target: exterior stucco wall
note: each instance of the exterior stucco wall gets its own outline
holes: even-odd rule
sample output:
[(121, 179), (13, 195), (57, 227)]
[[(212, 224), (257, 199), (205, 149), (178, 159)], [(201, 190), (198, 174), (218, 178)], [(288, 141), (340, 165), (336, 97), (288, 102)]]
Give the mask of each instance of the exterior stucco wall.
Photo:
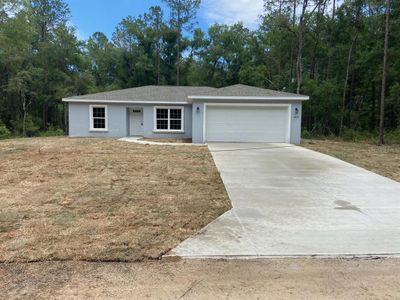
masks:
[[(191, 105), (171, 105), (138, 105), (134, 107), (143, 107), (143, 137), (154, 138), (192, 138), (192, 109)], [(153, 132), (154, 128), (154, 107), (161, 107), (159, 106), (174, 107), (172, 106), (184, 107), (184, 133), (161, 133)]]
[[(261, 104), (270, 103), (291, 104), (291, 110), (290, 135), (290, 143), (295, 144), (299, 144), (301, 140), (301, 115), (302, 101), (274, 101), (270, 100), (268, 101), (246, 101), (246, 103), (256, 103)], [(193, 116), (192, 133), (192, 137), (193, 143), (203, 143), (204, 133), (204, 117), (205, 103), (228, 103), (223, 100), (209, 100), (205, 101), (193, 101)], [(243, 103), (243, 101), (237, 101), (235, 102), (229, 102), (232, 103)], [(297, 115), (295, 113), (297, 107)], [(197, 107), (199, 108), (197, 111)]]
[[(69, 103), (69, 135), (72, 137), (124, 137), (129, 135), (129, 119), (128, 108), (139, 107), (143, 108), (143, 136), (151, 138), (192, 138), (194, 143), (203, 143), (204, 117), (205, 102), (194, 101), (192, 105), (154, 105), (150, 104), (144, 105), (112, 104), (107, 104), (108, 132), (96, 132), (90, 131), (90, 105), (95, 103)], [(154, 106), (184, 106), (184, 133), (158, 133), (154, 132)], [(293, 144), (299, 144), (301, 140), (301, 125), (302, 101), (289, 101), (285, 102), (279, 101), (265, 101), (261, 103), (282, 103), (291, 104), (290, 141)], [(211, 100), (206, 102), (216, 103), (221, 101)], [(260, 103), (255, 101), (245, 103)]]
[[(192, 132), (192, 112), (191, 105), (138, 105), (116, 104), (107, 104), (107, 113), (108, 131), (90, 131), (90, 105), (94, 105), (99, 103), (73, 103), (69, 102), (69, 136), (74, 137), (124, 137), (129, 135), (129, 117), (128, 108), (138, 107), (143, 108), (143, 136), (151, 138), (191, 138)], [(154, 132), (154, 106), (184, 106), (184, 133), (158, 133)]]
[(90, 105), (93, 105), (97, 103), (69, 103), (69, 136), (74, 137), (122, 137), (126, 136), (127, 128), (127, 114), (125, 105), (107, 105), (107, 113), (108, 131), (104, 132), (90, 131)]
[[(301, 141), (301, 130), (302, 110), (302, 105), (301, 101), (296, 103), (292, 103), (291, 106), (291, 125), (290, 123), (291, 128), (290, 143), (298, 145)], [(296, 107), (297, 109), (297, 114), (296, 111)]]
[(195, 143), (203, 143), (204, 118), (204, 103), (198, 102), (193, 102), (193, 106), (192, 113), (193, 114), (192, 119), (192, 142)]

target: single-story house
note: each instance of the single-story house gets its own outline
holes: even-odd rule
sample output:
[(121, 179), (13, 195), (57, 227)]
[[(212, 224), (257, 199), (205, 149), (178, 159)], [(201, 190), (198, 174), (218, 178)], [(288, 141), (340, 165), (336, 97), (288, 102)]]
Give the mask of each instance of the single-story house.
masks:
[(141, 136), (149, 138), (167, 138), (192, 139), (193, 143), (202, 143), (218, 141), (225, 142), (270, 142), (300, 144), (302, 102), (310, 98), (306, 96), (237, 84), (231, 86), (220, 88), (188, 86), (146, 86), (65, 98), (62, 100), (68, 103), (69, 111), (69, 135), (73, 137), (114, 137)]

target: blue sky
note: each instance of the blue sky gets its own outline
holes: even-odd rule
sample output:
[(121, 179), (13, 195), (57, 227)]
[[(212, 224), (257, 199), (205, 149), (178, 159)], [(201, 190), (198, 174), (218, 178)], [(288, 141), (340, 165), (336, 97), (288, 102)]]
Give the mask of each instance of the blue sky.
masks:
[[(95, 32), (100, 31), (111, 37), (114, 30), (117, 25), (124, 17), (131, 16), (137, 16), (148, 11), (149, 7), (155, 5), (162, 6), (165, 13), (165, 18), (169, 15), (168, 10), (160, 0), (65, 0), (69, 6), (71, 11), (71, 23), (76, 29), (78, 38), (85, 39)], [(202, 0), (201, 6), (197, 16), (198, 26), (205, 30), (211, 24), (216, 22), (230, 24), (241, 21), (249, 28), (253, 28), (257, 27), (258, 15), (262, 13), (262, 0)]]

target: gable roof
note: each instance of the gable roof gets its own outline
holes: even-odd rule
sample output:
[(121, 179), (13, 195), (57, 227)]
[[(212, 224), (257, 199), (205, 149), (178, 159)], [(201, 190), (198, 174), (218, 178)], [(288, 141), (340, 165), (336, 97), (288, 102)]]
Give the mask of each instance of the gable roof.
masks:
[(205, 99), (260, 100), (308, 100), (308, 96), (301, 95), (261, 88), (240, 84), (233, 85), (221, 88), (217, 88), (201, 86), (156, 86), (152, 85), (111, 91), (64, 98), (63, 101), (68, 102), (103, 102), (126, 103), (175, 103), (183, 104), (187, 103), (193, 99)]

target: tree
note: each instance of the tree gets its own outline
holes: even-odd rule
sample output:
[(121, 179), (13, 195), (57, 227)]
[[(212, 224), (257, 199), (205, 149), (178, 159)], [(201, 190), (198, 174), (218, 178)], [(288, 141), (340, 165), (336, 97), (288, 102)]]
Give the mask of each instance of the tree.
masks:
[(350, 36), (352, 35), (351, 41), (348, 52), (347, 58), (346, 69), (343, 91), (342, 96), (341, 113), (339, 131), (339, 136), (342, 136), (343, 129), (344, 123), (344, 117), (346, 110), (346, 96), (348, 92), (347, 88), (348, 88), (349, 75), (350, 71), (351, 62), (355, 46), (356, 46), (358, 35), (359, 35), (360, 27), (359, 21), (362, 7), (360, 1), (354, 1), (354, 10), (352, 6), (351, 9), (350, 14), (355, 16), (352, 26), (355, 30), (349, 29)]
[[(154, 84), (208, 85), (218, 87), (240, 83), (296, 93), (300, 91), (312, 97), (304, 103), (302, 116), (305, 133), (319, 135), (341, 135), (343, 139), (356, 139), (361, 134), (366, 139), (378, 137), (377, 124), (379, 117), (378, 95), (381, 95), (381, 132), (397, 131), (385, 137), (387, 142), (397, 137), (400, 128), (400, 22), (391, 21), (400, 19), (400, 1), (390, 1), (390, 40), (384, 48), (382, 20), (389, 16), (382, 1), (370, 0), (339, 1), (319, 0), (265, 0), (265, 13), (258, 28), (251, 30), (240, 24), (212, 24), (205, 32), (193, 26), (195, 13), (200, 1), (164, 1), (172, 5), (170, 22), (165, 22), (162, 8), (155, 6), (143, 15), (124, 18), (118, 25), (111, 39), (101, 32), (94, 33), (87, 41), (78, 41), (74, 28), (68, 25), (70, 14), (64, 0), (2, 0), (0, 4), (0, 119), (13, 133), (34, 135), (49, 127), (65, 127), (67, 110), (61, 101), (63, 97), (107, 90)], [(191, 12), (187, 17), (182, 8), (188, 4)], [(389, 38), (388, 26), (385, 39)], [(384, 57), (384, 65), (382, 68), (382, 52)], [(380, 81), (385, 81), (381, 89)]]
[(390, 0), (386, 0), (385, 27), (384, 50), (383, 61), (382, 74), (381, 97), (380, 114), (380, 118), (379, 141), (379, 145), (385, 144), (384, 143), (384, 128), (385, 106), (385, 95), (386, 81), (387, 63), (388, 49), (389, 27), (390, 5)]
[[(311, 3), (307, 0), (302, 0), (301, 12), (299, 16), (298, 32), (297, 35), (298, 39), (297, 52), (296, 71), (297, 83), (296, 94), (300, 94), (301, 85), (303, 81), (303, 55), (304, 39), (305, 29), (307, 25), (307, 22), (315, 11), (319, 7), (327, 1), (325, 0), (319, 0), (315, 1), (314, 6), (310, 12), (307, 11)], [(296, 0), (294, 0), (294, 14), (296, 14)], [(292, 17), (295, 19), (295, 16)]]
[(18, 100), (22, 114), (22, 135), (26, 137), (26, 124), (29, 107), (32, 103), (32, 98), (34, 97), (34, 93), (29, 86), (32, 80), (32, 74), (29, 70), (18, 72), (15, 76), (10, 79), (8, 86), (8, 92), (15, 95)]
[(52, 33), (57, 27), (61, 25), (65, 25), (69, 17), (70, 12), (68, 7), (66, 3), (61, 0), (30, 0), (30, 6), (33, 19), (39, 30), (38, 31), (39, 42), (46, 42), (48, 35)]
[(96, 32), (89, 38), (86, 45), (88, 52), (87, 52), (90, 65), (91, 71), (94, 77), (96, 86), (103, 88), (111, 87), (115, 83), (116, 77), (116, 66), (118, 58), (117, 55), (117, 51), (113, 43), (109, 41), (105, 34), (100, 32)]
[(163, 22), (163, 12), (159, 6), (151, 6), (149, 12), (150, 13), (145, 14), (144, 17), (150, 29), (156, 51), (155, 50), (156, 62), (157, 85), (160, 85), (161, 81), (161, 56), (162, 38), (163, 32), (165, 29), (165, 25)]
[(172, 27), (176, 30), (177, 37), (176, 48), (176, 85), (180, 86), (180, 72), (181, 56), (182, 48), (181, 50), (182, 31), (185, 30), (190, 31), (193, 26), (193, 20), (200, 5), (200, 0), (162, 0), (169, 6), (171, 17), (170, 22)]

